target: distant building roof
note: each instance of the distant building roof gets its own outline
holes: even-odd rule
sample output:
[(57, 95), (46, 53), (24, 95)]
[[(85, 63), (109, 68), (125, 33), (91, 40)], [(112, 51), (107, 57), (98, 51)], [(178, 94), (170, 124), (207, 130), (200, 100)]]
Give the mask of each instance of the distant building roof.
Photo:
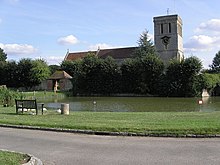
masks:
[(97, 55), (98, 57), (103, 58), (108, 58), (106, 57), (110, 56), (115, 59), (122, 59), (131, 58), (133, 56), (134, 52), (137, 47), (124, 47), (126, 48), (121, 48), (105, 49), (99, 49), (96, 51), (90, 51), (80, 52), (70, 53), (68, 52), (64, 60), (70, 61), (79, 59), (83, 58), (89, 54), (87, 53), (93, 53)]
[(64, 71), (57, 71), (55, 72), (47, 79), (52, 80), (65, 79), (72, 79), (72, 76), (71, 76), (67, 73)]

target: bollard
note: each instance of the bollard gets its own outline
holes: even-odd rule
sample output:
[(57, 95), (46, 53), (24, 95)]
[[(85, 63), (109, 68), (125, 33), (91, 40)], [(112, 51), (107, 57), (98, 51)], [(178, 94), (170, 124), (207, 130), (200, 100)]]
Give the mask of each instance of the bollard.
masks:
[(68, 115), (69, 115), (69, 104), (66, 104), (62, 103), (61, 106), (61, 114)]

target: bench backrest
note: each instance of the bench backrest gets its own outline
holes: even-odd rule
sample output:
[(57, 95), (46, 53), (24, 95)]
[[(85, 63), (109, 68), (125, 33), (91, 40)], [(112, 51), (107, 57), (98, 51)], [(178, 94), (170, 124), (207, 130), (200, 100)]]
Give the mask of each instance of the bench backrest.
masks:
[(24, 107), (22, 108), (33, 109), (37, 109), (37, 104), (36, 99), (34, 100), (16, 100), (18, 99), (15, 100), (16, 104), (16, 108), (21, 108)]

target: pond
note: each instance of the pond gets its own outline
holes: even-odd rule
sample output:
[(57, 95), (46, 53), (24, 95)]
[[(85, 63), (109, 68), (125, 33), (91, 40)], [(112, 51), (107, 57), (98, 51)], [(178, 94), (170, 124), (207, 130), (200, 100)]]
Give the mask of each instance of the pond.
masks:
[[(70, 97), (68, 98), (55, 100), (51, 102), (45, 103), (45, 107), (52, 109), (58, 109), (61, 107), (61, 103), (68, 103), (71, 111), (75, 111), (110, 112), (190, 112), (201, 111), (205, 112), (220, 111), (220, 97), (216, 97), (194, 98), (174, 98), (152, 97)], [(199, 100), (202, 100), (202, 105), (199, 104)]]

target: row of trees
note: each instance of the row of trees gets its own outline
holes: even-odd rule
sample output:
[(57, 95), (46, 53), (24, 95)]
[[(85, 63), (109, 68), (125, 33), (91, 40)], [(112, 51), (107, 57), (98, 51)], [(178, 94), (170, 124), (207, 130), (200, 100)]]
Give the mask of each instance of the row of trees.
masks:
[(203, 86), (203, 80), (199, 74), (202, 67), (201, 61), (197, 57), (192, 57), (188, 58), (181, 62), (172, 61), (168, 67), (164, 71), (164, 65), (161, 59), (157, 56), (153, 54), (148, 54), (147, 56), (139, 57), (134, 58), (125, 60), (119, 67), (115, 60), (110, 57), (105, 59), (101, 59), (94, 55), (90, 55), (79, 61), (65, 61), (61, 64), (61, 68), (73, 76), (73, 83), (74, 87), (73, 92), (76, 94), (105, 94), (125, 93), (136, 94), (152, 95), (163, 96), (194, 96), (200, 94), (202, 90)]
[(49, 67), (45, 61), (40, 59), (36, 60), (26, 59), (22, 59), (18, 62), (14, 61), (5, 62), (7, 61), (0, 61), (0, 75), (1, 79), (0, 80), (0, 84), (6, 85), (8, 87), (15, 88), (19, 88), (30, 89), (35, 86), (40, 84), (41, 82), (47, 78), (48, 78), (51, 73)]

